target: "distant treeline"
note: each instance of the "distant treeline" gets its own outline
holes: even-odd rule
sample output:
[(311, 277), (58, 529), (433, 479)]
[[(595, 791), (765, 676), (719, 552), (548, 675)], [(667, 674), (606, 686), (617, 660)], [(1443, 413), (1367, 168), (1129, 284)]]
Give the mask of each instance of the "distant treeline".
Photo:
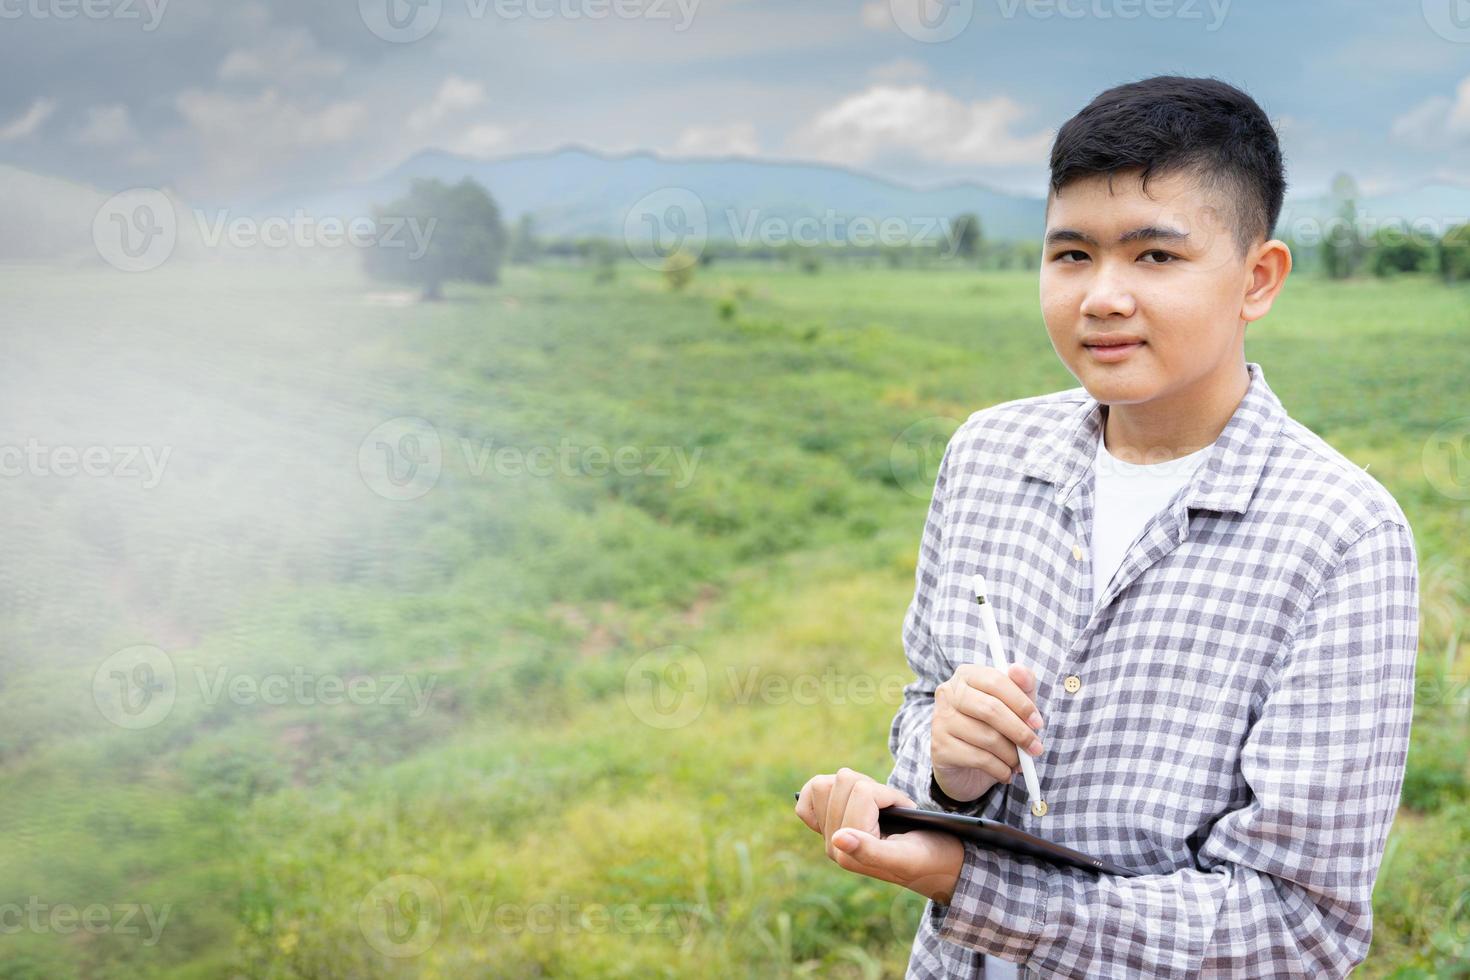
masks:
[[(1470, 281), (1470, 224), (1456, 226), (1438, 236), (1388, 226), (1361, 238), (1351, 235), (1327, 236), (1312, 242), (1281, 236), (1293, 253), (1295, 273), (1342, 280), (1366, 275), (1390, 277), (1402, 274), (1433, 274), (1449, 282)], [(965, 264), (981, 270), (1037, 270), (1043, 253), (1039, 241), (987, 242), (965, 255), (946, 242), (888, 246), (826, 245), (746, 245), (714, 239), (687, 251), (700, 266), (722, 261), (754, 261), (791, 264), (815, 273), (825, 263), (897, 268), (952, 267)], [(593, 236), (570, 238), (519, 236), (511, 251), (511, 262), (528, 263), (544, 260), (597, 264), (629, 257), (656, 261), (667, 257), (648, 250), (635, 250), (614, 239)]]
[(1449, 228), (1441, 236), (1425, 231), (1415, 231), (1396, 225), (1379, 228), (1370, 234), (1354, 234), (1341, 227), (1335, 232), (1332, 228), (1311, 243), (1287, 237), (1283, 238), (1291, 249), (1298, 271), (1308, 271), (1330, 279), (1348, 279), (1363, 275), (1389, 277), (1407, 273), (1426, 273), (1438, 275), (1449, 283), (1470, 280), (1470, 223)]
[[(985, 269), (1038, 269), (1041, 252), (1040, 244), (1031, 242), (997, 243), (987, 246), (981, 255), (970, 257), (959, 256), (943, 242), (894, 246), (823, 245), (741, 245), (731, 241), (712, 240), (683, 250), (702, 266), (722, 261), (751, 261), (792, 264), (810, 270), (828, 262), (899, 268), (941, 267), (962, 263)], [(617, 240), (598, 237), (528, 239), (520, 249), (513, 250), (511, 262), (532, 262), (544, 259), (596, 263), (608, 256), (625, 259), (630, 257), (657, 262), (668, 256), (648, 250), (634, 250)]]
[(1292, 222), (1292, 231), (1277, 235), (1290, 246), (1298, 269), (1336, 280), (1368, 274), (1384, 278), (1404, 274), (1435, 274), (1448, 283), (1470, 280), (1470, 222), (1455, 225), (1437, 215), (1422, 214), (1409, 220), (1402, 218), (1377, 219), (1359, 209), (1363, 196), (1355, 179), (1347, 173), (1337, 173), (1331, 184), (1332, 214), (1324, 220), (1305, 216)]
[[(970, 267), (979, 270), (1038, 270), (1043, 255), (1039, 240), (988, 241), (978, 215), (966, 212), (946, 222), (924, 222), (931, 234), (861, 240), (747, 242), (689, 234), (673, 235), (680, 223), (664, 221), (659, 242), (594, 236), (566, 237), (538, 235), (533, 216), (524, 213), (509, 230), (503, 225), (499, 206), (485, 189), (467, 177), (453, 186), (434, 180), (416, 180), (406, 196), (374, 211), (383, 235), (364, 257), (366, 271), (375, 278), (419, 285), (425, 299), (440, 298), (444, 281), (465, 280), (496, 284), (502, 261), (525, 265), (549, 260), (593, 265), (597, 282), (614, 280), (619, 262), (631, 258), (664, 271), (674, 289), (684, 286), (698, 267), (731, 260), (782, 263), (816, 275), (826, 263), (882, 268)], [(1297, 222), (1295, 238), (1283, 237), (1292, 251), (1297, 272), (1341, 280), (1363, 275), (1434, 274), (1448, 283), (1470, 280), (1470, 222), (1438, 232), (1422, 225), (1387, 224), (1368, 230), (1356, 214), (1355, 189), (1343, 183), (1337, 213), (1326, 222)], [(411, 251), (394, 231), (408, 222), (424, 231), (422, 248)]]

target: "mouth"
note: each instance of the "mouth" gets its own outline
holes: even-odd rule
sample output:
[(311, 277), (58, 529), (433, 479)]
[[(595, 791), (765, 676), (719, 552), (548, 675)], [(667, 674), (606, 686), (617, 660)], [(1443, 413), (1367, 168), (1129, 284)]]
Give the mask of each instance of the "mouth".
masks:
[(1146, 342), (1138, 338), (1121, 336), (1108, 336), (1082, 342), (1084, 347), (1094, 359), (1106, 363), (1122, 361), (1144, 346)]

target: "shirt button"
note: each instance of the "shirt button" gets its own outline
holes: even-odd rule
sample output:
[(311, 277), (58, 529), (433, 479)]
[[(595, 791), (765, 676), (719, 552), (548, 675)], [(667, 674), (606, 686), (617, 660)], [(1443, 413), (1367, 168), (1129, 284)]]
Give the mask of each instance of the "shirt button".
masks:
[(1067, 693), (1074, 694), (1080, 689), (1081, 685), (1080, 678), (1076, 675), (1069, 675), (1064, 679), (1063, 686)]
[(1074, 544), (1072, 551), (1073, 559), (1080, 561), (1083, 556), (1083, 551), (1080, 545)]

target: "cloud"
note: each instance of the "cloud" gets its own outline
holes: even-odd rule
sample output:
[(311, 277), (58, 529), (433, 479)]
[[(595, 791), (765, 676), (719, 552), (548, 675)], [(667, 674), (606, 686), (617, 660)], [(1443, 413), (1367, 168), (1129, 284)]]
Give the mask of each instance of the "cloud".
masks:
[(438, 148), (463, 156), (482, 159), (504, 154), (512, 147), (512, 129), (496, 123), (478, 122), (467, 125), (455, 119), (486, 103), (486, 87), (480, 82), (454, 75), (445, 78), (432, 98), (409, 112), (404, 127), (405, 149)]
[(929, 68), (921, 62), (908, 58), (898, 58), (869, 69), (869, 76), (879, 82), (897, 83), (927, 78), (930, 73)]
[(74, 143), (88, 146), (107, 147), (134, 142), (138, 136), (132, 124), (128, 108), (121, 104), (92, 106), (87, 111), (86, 119), (82, 126), (73, 131), (71, 137)]
[(863, 4), (860, 13), (863, 26), (869, 29), (883, 31), (893, 29), (895, 25), (891, 13), (889, 3), (884, 0), (875, 0)]
[(1470, 75), (1458, 84), (1454, 98), (1435, 95), (1397, 118), (1392, 125), (1391, 132), (1395, 139), (1410, 146), (1423, 149), (1442, 149), (1470, 145)]
[(351, 137), (366, 114), (366, 106), (356, 102), (339, 102), (330, 104), (315, 112), (283, 99), (277, 90), (270, 89), (251, 99), (240, 98), (215, 92), (192, 90), (180, 94), (175, 102), (179, 112), (202, 137), (220, 137), (232, 132), (250, 142), (270, 143), (274, 148), (311, 146), (343, 141)]
[(189, 89), (176, 97), (175, 106), (188, 125), (190, 136), (199, 148), (207, 170), (191, 178), (191, 182), (214, 189), (253, 185), (265, 174), (277, 174), (287, 169), (290, 164), (322, 148), (347, 143), (360, 133), (369, 116), (366, 105), (358, 101), (339, 101), (312, 108), (288, 99), (272, 88), (250, 98), (215, 92)]
[(35, 100), (24, 114), (7, 124), (0, 126), (0, 142), (13, 141), (29, 137), (36, 133), (44, 122), (55, 110), (57, 103), (55, 99), (42, 97)]
[(409, 128), (418, 132), (424, 132), (432, 129), (453, 116), (476, 107), (485, 101), (485, 89), (481, 83), (452, 75), (446, 78), (433, 98), (429, 103), (420, 106), (410, 113), (407, 122)]
[(759, 141), (754, 127), (750, 122), (737, 122), (725, 125), (691, 126), (682, 130), (670, 152), (673, 156), (692, 157), (757, 156), (760, 151)]
[(806, 157), (836, 163), (863, 164), (887, 154), (910, 156), (927, 161), (955, 165), (1001, 166), (1045, 163), (1054, 134), (1048, 129), (1020, 135), (1013, 130), (1028, 111), (1006, 95), (966, 103), (953, 95), (919, 84), (900, 86), (879, 84), (848, 97), (820, 113), (789, 141), (793, 151)]
[(1461, 171), (1446, 169), (1442, 169), (1432, 172), (1431, 179), (1438, 182), (1463, 187), (1470, 188), (1470, 176)]
[(512, 137), (510, 130), (505, 127), (492, 124), (476, 124), (449, 142), (445, 148), (456, 154), (481, 159), (503, 154), (510, 148)]
[(273, 30), (259, 46), (232, 50), (221, 63), (217, 75), (223, 81), (263, 81), (273, 85), (291, 85), (295, 83), (339, 76), (347, 69), (345, 60), (320, 48), (312, 34), (304, 28)]

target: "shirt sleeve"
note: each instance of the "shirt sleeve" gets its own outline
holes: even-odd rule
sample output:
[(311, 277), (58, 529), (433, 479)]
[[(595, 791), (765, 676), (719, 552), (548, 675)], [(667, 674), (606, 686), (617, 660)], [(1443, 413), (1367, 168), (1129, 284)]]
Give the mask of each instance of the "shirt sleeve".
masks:
[(1398, 521), (1385, 521), (1363, 532), (1341, 554), (1273, 667), (1274, 681), (1242, 748), (1239, 769), (1252, 794), (1248, 803), (1219, 817), (1201, 847), (1194, 868), (1130, 879), (1055, 866), (966, 842), (965, 863), (951, 904), (928, 907), (942, 940), (1018, 960), (1048, 976), (1343, 977), (1368, 954), (1372, 922), (1371, 893), (1400, 796), (1409, 742), (1418, 633), (1418, 572), (1411, 531)]
[(909, 796), (921, 808), (978, 814), (989, 800), (991, 790), (970, 802), (955, 801), (944, 795), (933, 782), (930, 740), (936, 686), (948, 680), (952, 671), (934, 641), (930, 626), (942, 571), (946, 509), (950, 481), (949, 468), (955, 441), (952, 437), (942, 457), (921, 539), (915, 574), (916, 587), (902, 626), (902, 640), (908, 663), (917, 678), (904, 688), (903, 701), (892, 723), (889, 736), (889, 749), (896, 763), (886, 782)]

